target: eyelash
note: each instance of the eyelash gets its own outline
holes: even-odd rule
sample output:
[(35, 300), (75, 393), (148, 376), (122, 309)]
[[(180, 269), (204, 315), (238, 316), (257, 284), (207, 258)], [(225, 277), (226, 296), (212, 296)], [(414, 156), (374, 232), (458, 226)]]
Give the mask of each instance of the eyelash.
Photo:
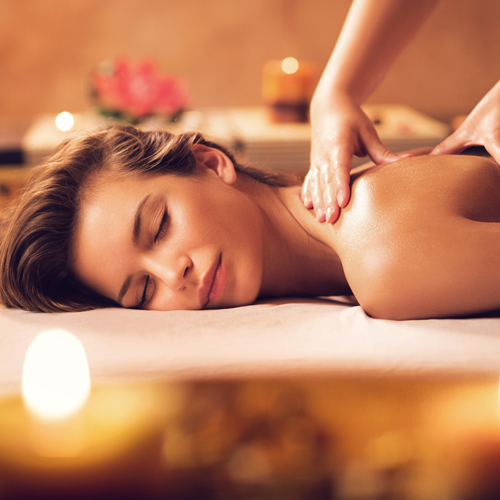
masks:
[(165, 210), (157, 232), (154, 238), (154, 243), (157, 243), (164, 236), (167, 226), (168, 226), (169, 218), (168, 212)]
[(146, 282), (143, 291), (140, 302), (138, 308), (140, 309), (144, 307), (144, 306), (148, 301), (147, 293), (149, 288), (150, 288), (151, 283), (151, 279), (149, 275), (146, 278)]
[[(165, 233), (168, 226), (169, 218), (168, 211), (167, 213), (166, 209), (163, 215), (157, 232), (154, 238), (154, 244), (161, 240)], [(146, 278), (146, 282), (143, 291), (140, 302), (138, 307), (143, 308), (146, 303), (150, 300), (148, 297), (148, 291), (152, 285), (152, 281), (149, 275)]]

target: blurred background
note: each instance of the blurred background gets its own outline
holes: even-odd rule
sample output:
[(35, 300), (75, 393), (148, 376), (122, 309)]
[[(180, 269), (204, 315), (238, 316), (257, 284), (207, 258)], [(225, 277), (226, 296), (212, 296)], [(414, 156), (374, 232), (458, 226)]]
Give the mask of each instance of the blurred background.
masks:
[[(498, 414), (498, 378), (470, 388), (463, 382), (404, 385), (397, 381), (380, 389), (370, 381), (335, 383), (325, 381), (296, 388), (257, 382), (236, 388), (232, 384), (187, 388), (186, 407), (180, 407), (178, 421), (174, 421), (163, 451), (170, 466), (188, 469), (186, 484), (191, 485), (194, 472), (216, 471), (207, 477), (230, 478), (219, 488), (251, 487), (233, 498), (267, 498), (416, 499), (454, 499), (443, 479), (460, 477), (460, 457), (451, 446), (462, 433), (494, 429), (488, 439), (495, 455), (490, 480), (500, 477), (500, 441), (497, 436)], [(262, 106), (262, 70), (267, 61), (291, 56), (324, 67), (332, 51), (352, 0), (0, 0), (0, 163), (5, 164), (0, 170), (0, 211), (29, 176), (19, 147), (28, 127), (42, 114), (79, 113), (92, 109), (87, 86), (89, 74), (101, 61), (123, 56), (135, 62), (149, 57), (157, 62), (159, 72), (177, 75), (188, 82), (192, 109)], [(448, 124), (456, 115), (467, 114), (500, 77), (498, 30), (500, 3), (496, 0), (442, 0), (433, 16), (398, 60), (368, 103), (377, 104), (403, 104)], [(272, 488), (289, 483), (293, 476), (304, 495), (278, 497)], [(284, 150), (294, 156), (302, 155), (308, 168), (308, 142), (291, 134), (301, 151), (286, 144)], [(262, 474), (239, 468), (241, 453), (250, 453)], [(204, 448), (198, 449), (188, 435), (199, 435)], [(456, 469), (447, 471), (450, 456), (457, 460)], [(178, 498), (201, 498), (196, 491)], [(376, 478), (360, 491), (365, 477)], [(245, 416), (233, 410), (243, 406)], [(269, 464), (274, 464), (276, 472), (269, 473)], [(329, 465), (324, 471), (318, 463)], [(293, 158), (282, 156), (289, 164)]]
[[(261, 78), (263, 65), (268, 60), (290, 56), (314, 62), (322, 70), (331, 53), (350, 5), (350, 0), (185, 0), (181, 1), (165, 0), (0, 0), (0, 120), (11, 124), (28, 121), (40, 113), (81, 112), (91, 107), (84, 83), (90, 71), (102, 60), (118, 56), (128, 56), (132, 61), (147, 57), (156, 59), (160, 71), (174, 74), (188, 80), (194, 108), (213, 107), (250, 106), (261, 104)], [(408, 105), (435, 118), (445, 121), (458, 114), (468, 113), (499, 77), (500, 45), (498, 41), (498, 21), (500, 17), (500, 2), (493, 0), (443, 0), (432, 18), (392, 68), (386, 79), (369, 100), (373, 103)]]

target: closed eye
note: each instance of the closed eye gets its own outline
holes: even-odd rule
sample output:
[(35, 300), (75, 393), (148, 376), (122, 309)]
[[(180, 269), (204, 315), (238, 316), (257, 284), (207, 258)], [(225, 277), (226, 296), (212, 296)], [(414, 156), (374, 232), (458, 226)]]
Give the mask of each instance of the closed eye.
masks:
[(169, 219), (169, 215), (166, 209), (165, 211), (162, 218), (157, 232), (154, 238), (154, 243), (157, 243), (164, 235), (168, 226)]
[[(154, 294), (155, 284), (154, 280), (148, 275), (146, 278), (143, 290), (140, 301), (137, 307), (141, 309), (149, 302)], [(164, 212), (157, 231), (154, 237), (154, 243), (157, 243), (164, 235), (168, 227), (169, 217), (168, 211), (166, 209)]]
[(146, 277), (145, 284), (143, 290), (140, 301), (137, 307), (138, 309), (142, 309), (151, 299), (154, 293), (155, 285), (154, 281), (153, 281), (149, 275), (147, 276)]

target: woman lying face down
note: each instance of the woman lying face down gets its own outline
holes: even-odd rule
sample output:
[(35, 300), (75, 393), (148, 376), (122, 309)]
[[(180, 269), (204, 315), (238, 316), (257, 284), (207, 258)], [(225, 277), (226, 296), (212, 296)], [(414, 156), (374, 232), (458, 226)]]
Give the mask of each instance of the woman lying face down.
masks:
[[(114, 127), (102, 132), (67, 142), (34, 175), (7, 228), (2, 253), (2, 298), (7, 305), (38, 310), (76, 310), (107, 305), (163, 310), (237, 306), (252, 303), (260, 295), (315, 294), (319, 283), (323, 283), (321, 293), (349, 292), (341, 271), (326, 273), (332, 279), (319, 278), (311, 266), (318, 258), (314, 251), (305, 259), (301, 258), (318, 246), (331, 257), (336, 254), (325, 245), (313, 241), (294, 219), (278, 196), (283, 186), (291, 182), (277, 176), (239, 166), (230, 154), (196, 134), (173, 135), (168, 133), (141, 132), (131, 127)], [(337, 274), (342, 277), (343, 287), (338, 286)]]
[(493, 160), (462, 156), (424, 156), (409, 158), (389, 165), (362, 169), (353, 174), (352, 199), (334, 226), (320, 224), (300, 201), (300, 188), (279, 177), (242, 167), (221, 147), (203, 139), (199, 134), (172, 135), (166, 132), (142, 132), (130, 127), (119, 126), (66, 142), (35, 174), (6, 226), (1, 248), (1, 298), (7, 306), (42, 311), (71, 311), (108, 306), (161, 310), (220, 308), (250, 304), (259, 297), (354, 294), (364, 309), (375, 317), (399, 319), (465, 315), (500, 308), (500, 287), (498, 283), (500, 234), (496, 222), (500, 220), (500, 172)]

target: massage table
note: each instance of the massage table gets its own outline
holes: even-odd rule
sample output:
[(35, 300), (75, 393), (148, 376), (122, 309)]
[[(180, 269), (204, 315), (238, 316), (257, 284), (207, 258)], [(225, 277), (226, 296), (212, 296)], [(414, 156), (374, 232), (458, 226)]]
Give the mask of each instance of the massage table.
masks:
[(497, 313), (460, 319), (441, 319), (402, 321), (379, 320), (367, 316), (361, 308), (344, 297), (311, 299), (285, 299), (262, 301), (250, 306), (221, 310), (157, 312), (114, 308), (75, 313), (37, 313), (0, 308), (0, 394), (5, 396), (19, 393), (25, 352), (30, 343), (40, 331), (63, 329), (75, 334), (82, 342), (87, 354), (93, 384), (139, 381), (232, 379), (280, 377), (365, 375), (383, 377), (495, 376), (500, 373), (500, 317)]

